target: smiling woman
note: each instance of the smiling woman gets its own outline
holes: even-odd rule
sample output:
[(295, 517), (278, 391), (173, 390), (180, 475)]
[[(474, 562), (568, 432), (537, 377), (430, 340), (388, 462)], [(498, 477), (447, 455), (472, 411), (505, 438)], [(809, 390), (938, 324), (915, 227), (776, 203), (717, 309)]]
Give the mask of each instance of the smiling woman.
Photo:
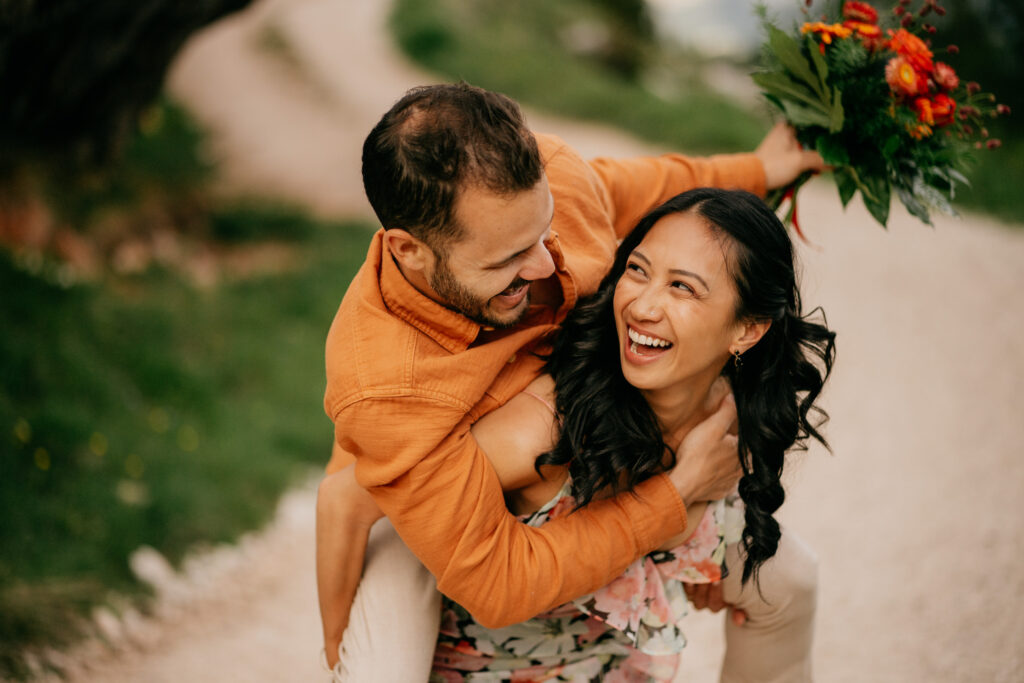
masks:
[(620, 246), (613, 266), (597, 293), (575, 309), (558, 335), (544, 374), (508, 403), (478, 420), (471, 432), (492, 462), (506, 491), (506, 501), (525, 523), (538, 526), (674, 467), (676, 446), (722, 405), (727, 378), (732, 385), (739, 417), (738, 444), (744, 472), (737, 495), (694, 507), (688, 528), (595, 592), (516, 625), (500, 629), (483, 628), (463, 607), (445, 598), (432, 680), (470, 681), (478, 670), (503, 679), (529, 675), (532, 680), (671, 680), (685, 639), (680, 629), (690, 587), (720, 581), (724, 599), (746, 613), (745, 625), (729, 620), (723, 680), (808, 681), (816, 583), (813, 555), (791, 532), (783, 535), (772, 515), (784, 499), (780, 481), (785, 451), (821, 434), (808, 418), (833, 362), (833, 332), (802, 316), (789, 235), (763, 201), (745, 192), (701, 189), (678, 195), (646, 216)]

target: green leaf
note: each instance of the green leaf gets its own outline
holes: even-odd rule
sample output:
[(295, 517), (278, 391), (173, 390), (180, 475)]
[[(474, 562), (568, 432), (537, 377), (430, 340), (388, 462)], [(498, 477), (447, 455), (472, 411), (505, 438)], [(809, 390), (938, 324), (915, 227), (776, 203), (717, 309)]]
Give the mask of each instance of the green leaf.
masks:
[(828, 67), (824, 56), (821, 52), (818, 45), (810, 35), (805, 37), (807, 49), (818, 76), (818, 85), (815, 89), (824, 96), (822, 98), (826, 103), (831, 104), (829, 94), (830, 93), (827, 82), (828, 72)]
[(818, 95), (820, 99), (825, 99), (826, 95), (819, 89), (819, 83), (802, 52), (800, 43), (776, 27), (769, 25), (769, 45), (771, 50), (783, 66), (795, 76), (809, 85)]
[(886, 141), (882, 149), (882, 153), (885, 158), (891, 158), (894, 153), (896, 152), (900, 145), (900, 138), (896, 135), (891, 135)]
[(850, 163), (849, 155), (839, 136), (829, 135), (823, 135), (817, 139), (815, 147), (827, 164), (837, 167), (846, 166)]
[(829, 125), (829, 119), (826, 114), (819, 111), (793, 102), (788, 100), (783, 100), (783, 107), (786, 118), (791, 124), (799, 128), (809, 126), (819, 126), (827, 129)]
[(768, 93), (782, 100), (789, 99), (796, 99), (827, 114), (829, 110), (814, 93), (804, 86), (781, 73), (775, 72), (759, 72), (751, 76), (755, 83)]
[(844, 168), (836, 168), (833, 175), (843, 207), (846, 207), (858, 189), (858, 185), (849, 171)]
[(838, 87), (834, 89), (832, 103), (830, 119), (829, 130), (834, 133), (842, 130), (844, 123), (844, 109), (841, 100), (841, 93)]
[(870, 192), (862, 192), (862, 198), (866, 207), (877, 222), (886, 228), (890, 207), (891, 188), (888, 179), (883, 177), (864, 178), (862, 183), (869, 188)]

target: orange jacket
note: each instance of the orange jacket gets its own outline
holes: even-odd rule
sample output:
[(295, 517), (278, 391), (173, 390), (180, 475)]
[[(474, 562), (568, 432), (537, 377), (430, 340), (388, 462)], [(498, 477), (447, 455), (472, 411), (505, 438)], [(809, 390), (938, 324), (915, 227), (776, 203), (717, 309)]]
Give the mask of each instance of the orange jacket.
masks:
[[(542, 364), (534, 355), (580, 297), (593, 292), (610, 266), (617, 242), (651, 209), (679, 192), (698, 186), (736, 187), (764, 193), (763, 167), (753, 154), (691, 159), (678, 155), (623, 161), (601, 159), (585, 162), (558, 138), (537, 135), (555, 207), (550, 247), (564, 299), (558, 310), (533, 305), (522, 324), (478, 343), (479, 325), (428, 298), (413, 287), (383, 249), (382, 230), (373, 239), (365, 262), (353, 280), (331, 325), (326, 348), (327, 380), (325, 407), (334, 424), (338, 445), (356, 457), (356, 474), (412, 550), (434, 575), (441, 591), (468, 609), (479, 622), (492, 628), (518, 622), (607, 584), (637, 557), (651, 551), (686, 526), (685, 506), (665, 475), (651, 478), (630, 495), (594, 502), (577, 513), (533, 529), (521, 524), (507, 511), (497, 476), (468, 430), (475, 421), (521, 391), (539, 372)], [(338, 470), (348, 462), (335, 456), (327, 471)]]

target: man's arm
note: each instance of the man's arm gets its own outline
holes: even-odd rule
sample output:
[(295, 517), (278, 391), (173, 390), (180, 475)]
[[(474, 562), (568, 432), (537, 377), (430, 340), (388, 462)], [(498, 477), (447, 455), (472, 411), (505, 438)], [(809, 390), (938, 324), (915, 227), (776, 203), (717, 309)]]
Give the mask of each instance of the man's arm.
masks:
[(797, 140), (793, 129), (782, 122), (774, 126), (752, 153), (693, 157), (677, 154), (629, 159), (598, 158), (591, 161), (590, 165), (599, 177), (606, 192), (606, 208), (612, 217), (616, 235), (621, 238), (626, 235), (647, 212), (683, 191), (699, 187), (714, 187), (746, 190), (763, 197), (766, 191), (787, 185), (805, 171), (819, 172), (826, 167), (818, 152), (803, 149)]
[[(636, 558), (659, 546), (686, 526), (685, 501), (709, 500), (724, 495), (739, 478), (734, 438), (726, 433), (736, 414), (733, 404), (727, 404), (707, 422), (708, 428), (694, 430), (680, 448), (679, 466), (669, 474), (648, 479), (632, 494), (595, 502), (578, 512), (535, 529), (521, 524), (506, 509), (498, 477), (470, 435), (467, 418), (432, 448), (420, 439), (430, 437), (425, 404), (391, 400), (389, 406), (353, 404), (336, 417), (337, 434), (344, 437), (342, 448), (360, 453), (355, 472), (410, 548), (437, 578), (439, 589), (470, 611), (484, 625), (498, 627), (518, 622), (598, 588), (620, 574)], [(401, 425), (422, 425), (416, 433), (402, 434)], [(435, 407), (439, 424), (452, 416)], [(379, 422), (382, 414), (388, 414), (390, 427)], [(390, 458), (385, 456), (385, 445), (391, 445)]]

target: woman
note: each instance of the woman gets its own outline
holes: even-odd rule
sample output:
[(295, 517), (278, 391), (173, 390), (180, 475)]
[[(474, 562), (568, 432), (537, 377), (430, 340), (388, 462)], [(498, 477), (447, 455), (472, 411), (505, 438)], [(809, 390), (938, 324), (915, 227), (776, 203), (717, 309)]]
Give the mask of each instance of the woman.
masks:
[(445, 602), (432, 677), (443, 680), (670, 680), (684, 640), (677, 624), (686, 611), (683, 583), (725, 580), (728, 598), (751, 613), (751, 622), (768, 613), (782, 628), (730, 628), (723, 680), (808, 680), (813, 596), (793, 600), (794, 587), (760, 571), (786, 540), (772, 515), (785, 498), (780, 480), (785, 452), (812, 437), (824, 441), (809, 418), (816, 400), (832, 365), (834, 333), (802, 316), (790, 240), (776, 217), (758, 198), (745, 193), (701, 188), (673, 198), (644, 218), (620, 246), (611, 270), (594, 296), (578, 306), (555, 341), (546, 372), (522, 394), (476, 423), (473, 436), (491, 459), (506, 490), (509, 507), (533, 525), (627, 488), (674, 465), (674, 447), (716, 407), (724, 375), (732, 386), (739, 418), (738, 442), (744, 471), (738, 497), (710, 504), (678, 539), (633, 564), (622, 577), (592, 594), (508, 629), (484, 629), (456, 604)]

